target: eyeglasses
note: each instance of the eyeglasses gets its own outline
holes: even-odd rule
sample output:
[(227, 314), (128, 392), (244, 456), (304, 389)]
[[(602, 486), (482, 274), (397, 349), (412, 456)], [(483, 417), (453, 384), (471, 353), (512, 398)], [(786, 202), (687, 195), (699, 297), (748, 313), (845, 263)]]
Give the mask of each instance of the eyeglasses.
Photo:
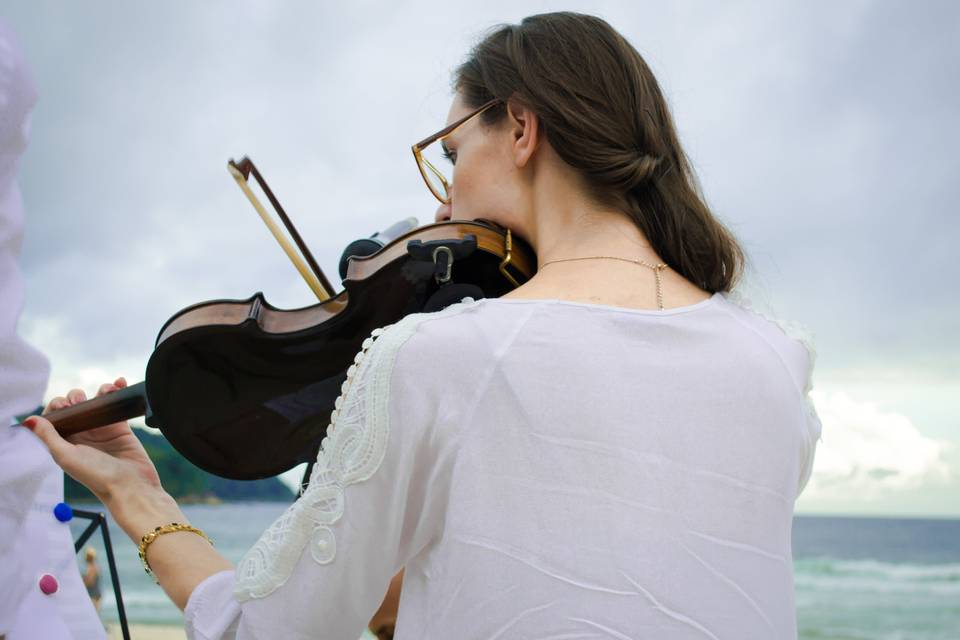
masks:
[[(475, 117), (501, 102), (499, 99), (493, 99), (482, 106), (478, 109), (427, 138), (413, 145), (412, 149), (420, 172), (429, 189), (438, 200), (444, 204), (450, 203), (450, 188), (451, 184), (439, 167), (444, 166), (445, 162), (453, 162), (444, 142), (454, 131)], [(439, 140), (439, 145), (435, 144)]]

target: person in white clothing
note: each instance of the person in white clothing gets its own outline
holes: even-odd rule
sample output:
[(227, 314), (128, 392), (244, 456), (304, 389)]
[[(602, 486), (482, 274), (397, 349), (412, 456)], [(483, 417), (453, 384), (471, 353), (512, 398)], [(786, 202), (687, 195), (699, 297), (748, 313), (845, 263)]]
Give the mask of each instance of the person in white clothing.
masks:
[(105, 631), (82, 585), (69, 526), (54, 515), (54, 507), (63, 500), (63, 473), (44, 446), (25, 430), (13, 427), (19, 415), (38, 410), (44, 397), (50, 369), (47, 358), (18, 334), (17, 327), (25, 299), (25, 287), (17, 264), (23, 238), (24, 216), (17, 180), (19, 165), (29, 137), (30, 114), (38, 95), (21, 49), (10, 27), (0, 20), (0, 638), (11, 640), (42, 638), (60, 640), (105, 638)]
[[(439, 203), (436, 220), (491, 220), (527, 241), (537, 254), (538, 270), (530, 280), (501, 298), (460, 301), (434, 313), (416, 313), (372, 332), (349, 373), (306, 490), (234, 568), (203, 537), (181, 527), (152, 541), (145, 558), (165, 592), (183, 610), (189, 638), (357, 638), (400, 569), (404, 569), (394, 638), (796, 638), (790, 538), (794, 502), (808, 480), (821, 427), (809, 395), (814, 357), (812, 344), (752, 309), (736, 289), (746, 258), (736, 240), (705, 205), (658, 84), (637, 50), (601, 18), (566, 12), (533, 16), (491, 31), (456, 70), (447, 127), (413, 146), (420, 172)], [(132, 539), (185, 518), (125, 422), (63, 440), (42, 416), (26, 421), (66, 470), (100, 497)], [(49, 402), (48, 411), (84, 400), (84, 392), (76, 389)], [(450, 165), (428, 161), (440, 146)], [(106, 394), (126, 384), (120, 379), (99, 389)]]

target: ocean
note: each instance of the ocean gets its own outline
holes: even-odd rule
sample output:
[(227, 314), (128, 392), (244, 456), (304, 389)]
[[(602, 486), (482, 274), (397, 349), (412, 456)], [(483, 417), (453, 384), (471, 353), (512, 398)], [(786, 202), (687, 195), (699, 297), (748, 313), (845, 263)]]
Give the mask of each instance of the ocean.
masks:
[[(799, 636), (804, 640), (960, 640), (960, 520), (806, 516), (796, 516), (793, 529), (793, 545)], [(287, 508), (285, 503), (230, 503), (219, 505), (190, 505), (183, 508), (190, 521), (207, 532), (220, 552), (235, 564), (269, 524)], [(111, 520), (111, 533), (128, 621), (151, 624), (182, 624), (182, 614), (143, 571), (134, 545)], [(97, 549), (102, 575), (103, 598), (101, 615), (105, 621), (117, 622), (118, 614), (101, 537), (98, 533), (89, 543)], [(75, 519), (70, 524), (76, 540), (87, 521)]]

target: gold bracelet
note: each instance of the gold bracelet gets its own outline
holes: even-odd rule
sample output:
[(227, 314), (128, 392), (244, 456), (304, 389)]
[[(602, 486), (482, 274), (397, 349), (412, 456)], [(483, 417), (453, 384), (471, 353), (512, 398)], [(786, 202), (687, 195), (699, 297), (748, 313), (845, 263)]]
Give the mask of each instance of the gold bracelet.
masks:
[(184, 524), (173, 522), (167, 525), (157, 527), (152, 531), (142, 536), (140, 543), (138, 547), (139, 556), (142, 562), (146, 573), (159, 583), (152, 571), (146, 558), (147, 547), (158, 537), (163, 534), (179, 531), (189, 531), (199, 535), (212, 545), (212, 541), (203, 531), (188, 524)]

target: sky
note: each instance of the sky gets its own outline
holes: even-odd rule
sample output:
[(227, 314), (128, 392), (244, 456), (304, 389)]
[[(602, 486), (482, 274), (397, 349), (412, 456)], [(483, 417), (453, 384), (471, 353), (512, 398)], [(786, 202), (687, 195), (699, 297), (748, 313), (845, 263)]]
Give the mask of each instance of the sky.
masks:
[(436, 207), (414, 164), (409, 145), (444, 126), (451, 98), (450, 72), (489, 27), (546, 11), (571, 10), (603, 16), (640, 51), (662, 87), (711, 209), (741, 241), (751, 260), (744, 291), (776, 317), (804, 326), (817, 347), (812, 395), (823, 424), (812, 479), (797, 503), (797, 513), (960, 517), (960, 319), (954, 256), (960, 225), (956, 217), (960, 98), (960, 5), (950, 2), (665, 2), (301, 3), (244, 2), (66, 3), (43, 1), (0, 4), (0, 14), (19, 36), (40, 93), (20, 177), (27, 222), (21, 262), (28, 297), (18, 330), (51, 359), (52, 371), (46, 400), (78, 386), (89, 393), (120, 375), (140, 381), (159, 329), (177, 310), (205, 299), (245, 299), (260, 290), (274, 306), (292, 310), (317, 301), (226, 171), (227, 159), (251, 156), (338, 291), (337, 262), (345, 245), (411, 215), (429, 223)]

